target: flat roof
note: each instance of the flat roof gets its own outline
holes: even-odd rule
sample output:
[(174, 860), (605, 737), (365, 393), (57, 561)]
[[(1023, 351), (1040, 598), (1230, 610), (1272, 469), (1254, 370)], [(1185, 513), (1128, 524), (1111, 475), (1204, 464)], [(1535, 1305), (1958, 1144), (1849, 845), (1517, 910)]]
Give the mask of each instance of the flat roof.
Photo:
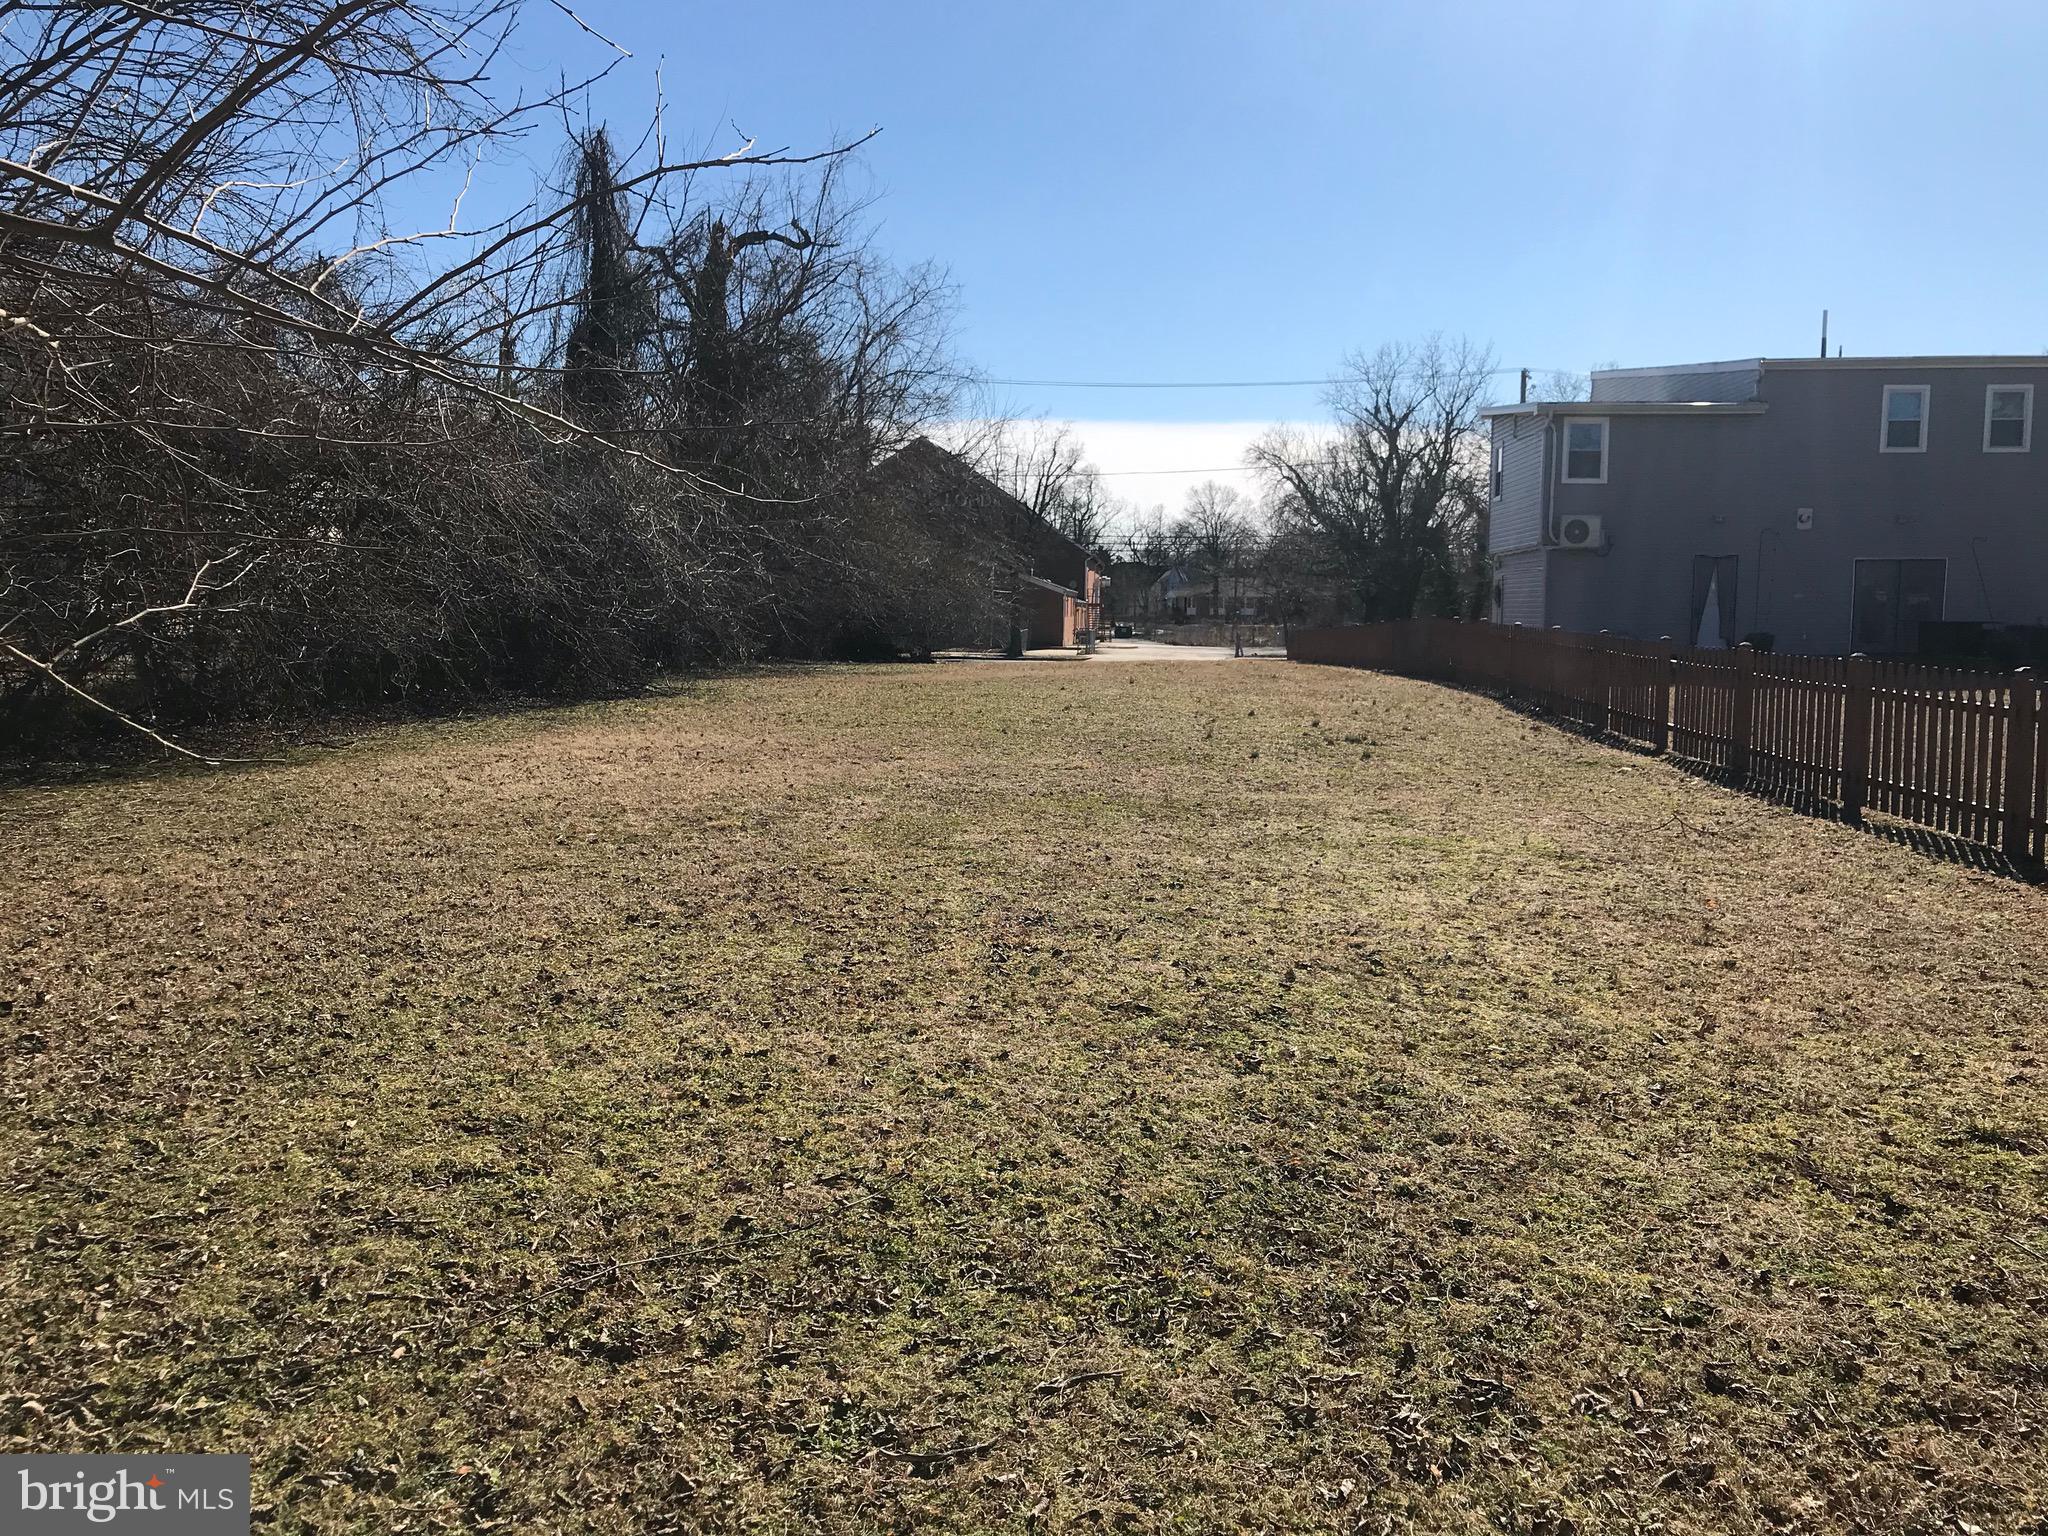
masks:
[(1941, 368), (2048, 369), (2048, 356), (2033, 354), (2029, 355), (1920, 355), (1822, 358), (1814, 357), (1770, 358), (1762, 360), (1762, 366), (1771, 369), (1858, 369)]
[(2025, 368), (2048, 369), (2048, 354), (1960, 355), (1926, 355), (1762, 357), (1745, 359), (1592, 370), (1592, 378), (1664, 377), (1676, 374), (1701, 374), (1761, 369), (1895, 369), (1903, 367), (1938, 368)]
[(1485, 407), (1478, 413), (1484, 418), (1507, 417), (1519, 415), (1592, 417), (1638, 415), (1699, 416), (1749, 416), (1765, 414), (1768, 406), (1762, 401), (1723, 402), (1719, 401), (1670, 402), (1617, 400), (1611, 401), (1563, 401), (1529, 402)]
[(1621, 368), (1594, 369), (1591, 374), (1600, 377), (1660, 376), (1674, 373), (1711, 373), (1749, 370), (1762, 366), (1765, 360), (1761, 358), (1744, 359)]

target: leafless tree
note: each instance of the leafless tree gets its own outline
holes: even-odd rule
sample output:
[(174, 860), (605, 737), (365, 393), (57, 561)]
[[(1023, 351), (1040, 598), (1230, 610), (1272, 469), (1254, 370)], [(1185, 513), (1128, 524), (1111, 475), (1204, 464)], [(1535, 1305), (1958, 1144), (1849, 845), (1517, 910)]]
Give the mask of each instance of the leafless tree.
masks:
[[(0, 5), (0, 712), (77, 695), (133, 721), (482, 688), (612, 684), (653, 666), (772, 643), (812, 587), (855, 588), (863, 548), (844, 496), (881, 446), (929, 418), (944, 392), (942, 278), (896, 274), (873, 257), (829, 173), (851, 147), (673, 156), (660, 120), (634, 144), (585, 130), (520, 208), (472, 221), (464, 209), (479, 164), (504, 165), (552, 138), (589, 81), (618, 66), (624, 50), (538, 97), (502, 93), (519, 0), (180, 0), (180, 4)], [(438, 186), (449, 217), (420, 229), (393, 219)], [(771, 197), (803, 212), (767, 218)]]
[(1330, 542), (1352, 585), (1357, 617), (1398, 618), (1426, 609), (1456, 611), (1465, 605), (1477, 558), (1478, 521), (1486, 504), (1478, 415), (1495, 367), (1491, 353), (1470, 343), (1433, 337), (1418, 345), (1391, 345), (1348, 359), (1344, 378), (1327, 397), (1338, 426), (1329, 434), (1276, 430), (1254, 444), (1249, 461), (1270, 479), (1281, 521), (1310, 529)]
[(1003, 434), (995, 478), (1041, 517), (1050, 519), (1083, 466), (1083, 447), (1070, 425), (1035, 420), (1009, 423)]
[(1179, 519), (1169, 518), (1164, 505), (1160, 504), (1135, 514), (1126, 544), (1131, 558), (1150, 565), (1164, 568), (1183, 563), (1189, 555), (1188, 530)]
[(1083, 548), (1093, 551), (1103, 544), (1112, 524), (1129, 510), (1105, 487), (1099, 470), (1085, 459), (1085, 449), (1070, 423), (1013, 421), (1004, 423), (984, 460), (993, 478), (1030, 507), (1042, 519)]
[(1207, 480), (1190, 490), (1179, 523), (1187, 554), (1211, 580), (1211, 616), (1221, 612), (1223, 580), (1241, 558), (1252, 536), (1248, 504), (1243, 494), (1232, 487)]
[(1123, 500), (1106, 490), (1100, 474), (1089, 472), (1077, 477), (1068, 494), (1056, 509), (1053, 522), (1057, 529), (1086, 550), (1097, 552), (1105, 546), (1110, 529), (1121, 519), (1129, 515)]
[(1546, 401), (1580, 401), (1590, 398), (1590, 378), (1587, 374), (1558, 370), (1553, 370), (1540, 376), (1532, 383), (1531, 398)]
[(1328, 623), (1342, 621), (1350, 607), (1346, 574), (1335, 556), (1331, 542), (1297, 520), (1282, 518), (1275, 521), (1250, 555), (1250, 565), (1266, 595), (1272, 618), (1282, 622)]

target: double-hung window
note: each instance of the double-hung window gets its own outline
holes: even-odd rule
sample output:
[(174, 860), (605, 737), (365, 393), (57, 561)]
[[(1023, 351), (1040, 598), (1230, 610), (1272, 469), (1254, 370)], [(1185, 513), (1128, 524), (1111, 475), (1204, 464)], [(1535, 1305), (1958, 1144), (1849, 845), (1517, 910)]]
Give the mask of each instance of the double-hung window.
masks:
[(1502, 496), (1504, 484), (1504, 456), (1502, 446), (1497, 442), (1492, 445), (1491, 456), (1491, 497), (1497, 500)]
[(1985, 452), (2027, 452), (2030, 447), (2033, 386), (2026, 385), (1992, 385), (1987, 388), (1983, 448)]
[(1568, 418), (1564, 423), (1564, 446), (1561, 478), (1566, 483), (1605, 483), (1607, 476), (1608, 421), (1603, 418)]
[(1882, 398), (1881, 452), (1925, 452), (1927, 444), (1930, 387), (1923, 385), (1885, 385)]

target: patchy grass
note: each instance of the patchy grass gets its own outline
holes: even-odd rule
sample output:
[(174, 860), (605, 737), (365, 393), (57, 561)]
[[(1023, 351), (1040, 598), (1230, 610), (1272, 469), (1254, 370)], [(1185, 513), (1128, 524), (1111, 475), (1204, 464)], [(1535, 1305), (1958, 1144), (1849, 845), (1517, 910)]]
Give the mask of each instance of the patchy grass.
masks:
[(284, 1530), (684, 1530), (2041, 1531), (2048, 1508), (2048, 1098), (2042, 1091), (2048, 898), (1547, 730), (1471, 696), (1363, 673), (1252, 663), (786, 671), (628, 704), (390, 732), (283, 767), (12, 791), (0, 800), (4, 1200), (0, 1200), (0, 1429), (8, 1449), (247, 1449), (267, 1520)]

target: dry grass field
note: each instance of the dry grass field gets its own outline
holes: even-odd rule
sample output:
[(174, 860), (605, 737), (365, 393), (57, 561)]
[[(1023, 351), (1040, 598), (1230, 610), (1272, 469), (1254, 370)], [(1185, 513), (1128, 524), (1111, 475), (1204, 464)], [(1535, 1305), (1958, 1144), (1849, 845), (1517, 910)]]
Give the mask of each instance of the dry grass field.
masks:
[(2042, 1532), (2048, 1512), (2048, 894), (1772, 807), (1428, 684), (1272, 662), (1126, 666), (1103, 663), (765, 672), (626, 703), (387, 730), (277, 766), (0, 790), (0, 1437), (6, 1450), (248, 1450), (264, 1530), (693, 1531)]

